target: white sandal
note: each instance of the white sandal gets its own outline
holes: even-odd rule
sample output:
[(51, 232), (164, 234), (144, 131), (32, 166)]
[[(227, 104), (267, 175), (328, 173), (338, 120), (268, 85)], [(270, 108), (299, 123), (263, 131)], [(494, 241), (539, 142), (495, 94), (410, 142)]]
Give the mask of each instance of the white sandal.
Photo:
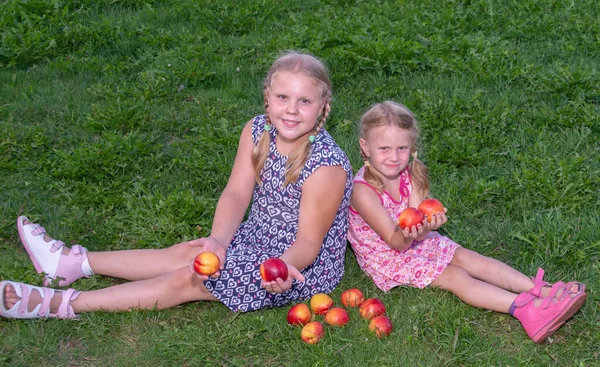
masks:
[(44, 286), (49, 286), (53, 281), (58, 280), (58, 286), (66, 286), (78, 279), (84, 277), (89, 277), (93, 275), (87, 256), (87, 250), (83, 247), (79, 245), (73, 245), (68, 255), (62, 255), (62, 248), (64, 245), (63, 241), (53, 240), (47, 243), (44, 239), (45, 229), (38, 224), (23, 224), (28, 218), (24, 216), (20, 216), (17, 220), (17, 225), (20, 238), (32, 261), (38, 273), (45, 273)]
[[(65, 291), (58, 291), (50, 288), (42, 287), (38, 287), (23, 283), (8, 281), (2, 281), (0, 284), (0, 315), (7, 318), (27, 319), (34, 318), (76, 318), (77, 316), (69, 303), (74, 300), (82, 293), (71, 288)], [(21, 298), (8, 310), (5, 305), (5, 289), (7, 285), (12, 285), (16, 294)], [(57, 313), (54, 314), (50, 313), (50, 303), (56, 292), (62, 292), (62, 300)], [(39, 292), (42, 298), (42, 302), (35, 307), (32, 311), (28, 311), (29, 300), (32, 292), (36, 290)]]

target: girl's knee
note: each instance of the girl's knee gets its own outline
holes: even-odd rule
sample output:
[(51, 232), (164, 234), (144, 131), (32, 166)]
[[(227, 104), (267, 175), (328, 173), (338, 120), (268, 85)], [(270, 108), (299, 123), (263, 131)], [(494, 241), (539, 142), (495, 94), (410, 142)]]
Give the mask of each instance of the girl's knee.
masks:
[(458, 247), (455, 252), (452, 259), (451, 264), (464, 269), (465, 264), (473, 265), (472, 264), (478, 261), (477, 258), (483, 256), (476, 252), (462, 247)]
[(467, 282), (471, 277), (467, 271), (460, 267), (455, 265), (449, 264), (446, 268), (434, 282), (432, 282), (432, 286), (447, 290), (451, 290), (455, 286)]
[(184, 242), (173, 245), (165, 250), (168, 257), (181, 260), (188, 260), (191, 262), (198, 253), (200, 251), (199, 248), (190, 246), (187, 242)]

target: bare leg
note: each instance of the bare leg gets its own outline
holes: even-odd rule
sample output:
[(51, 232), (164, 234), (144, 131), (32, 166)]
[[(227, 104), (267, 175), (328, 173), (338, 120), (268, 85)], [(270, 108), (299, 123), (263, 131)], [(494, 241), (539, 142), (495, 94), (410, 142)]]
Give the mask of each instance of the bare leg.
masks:
[[(186, 267), (153, 279), (128, 283), (95, 291), (83, 292), (70, 303), (76, 313), (102, 310), (109, 311), (122, 311), (130, 309), (164, 309), (188, 302), (202, 300), (217, 300), (205, 287), (202, 281)], [(5, 308), (11, 308), (20, 299), (15, 292), (13, 286), (5, 286)], [(50, 303), (50, 313), (56, 313), (62, 299), (62, 292), (56, 292)], [(29, 311), (33, 310), (42, 300), (40, 293), (36, 291), (31, 294), (28, 306)]]
[[(88, 259), (91, 268), (94, 273), (128, 280), (139, 280), (155, 278), (161, 275), (169, 273), (185, 266), (189, 266), (192, 262), (195, 256), (200, 252), (200, 248), (190, 246), (188, 242), (184, 242), (172, 246), (166, 249), (152, 249), (130, 250), (103, 252), (88, 252)], [(62, 246), (62, 254), (67, 255), (70, 253), (70, 247)], [(44, 234), (44, 239), (47, 243), (53, 240), (48, 234)], [(30, 221), (25, 220), (23, 224), (30, 224)]]
[(465, 270), (457, 266), (450, 264), (442, 273), (431, 285), (451, 292), (470, 305), (477, 307), (504, 313), (508, 313), (510, 307), (517, 295), (506, 290), (473, 277)]
[(189, 267), (196, 255), (201, 251), (199, 247), (191, 247), (188, 242), (183, 242), (164, 249), (150, 249), (130, 250), (103, 252), (88, 252), (88, 258), (91, 268), (97, 274), (130, 280), (138, 280), (151, 279), (174, 271), (183, 267)]
[(502, 262), (498, 260), (485, 256), (462, 247), (457, 249), (452, 260), (451, 264), (459, 267), (465, 270), (473, 277), (511, 292), (519, 294), (530, 290), (534, 285), (532, 279)]

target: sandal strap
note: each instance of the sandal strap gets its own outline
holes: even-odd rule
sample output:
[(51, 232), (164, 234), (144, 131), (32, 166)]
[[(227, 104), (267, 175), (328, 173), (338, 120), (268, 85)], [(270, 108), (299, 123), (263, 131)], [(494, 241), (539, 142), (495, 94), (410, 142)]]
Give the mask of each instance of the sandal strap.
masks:
[(534, 287), (528, 292), (534, 296), (539, 298), (541, 295), (541, 290), (544, 286), (548, 285), (548, 282), (543, 281), (544, 271), (542, 268), (538, 268), (537, 274), (536, 275), (534, 279), (533, 277)]
[(42, 302), (39, 309), (37, 313), (40, 317), (45, 317), (50, 314), (49, 310), (51, 301), (53, 296), (54, 296), (54, 290), (49, 288), (43, 288), (43, 295)]
[(78, 315), (75, 314), (70, 302), (75, 299), (79, 296), (81, 292), (79, 292), (71, 288), (62, 292), (62, 299), (57, 313), (49, 315), (52, 317), (65, 318), (74, 318)]
[(44, 227), (38, 225), (37, 227), (31, 230), (31, 234), (35, 236), (45, 234), (47, 233)]
[(51, 253), (55, 253), (56, 251), (61, 250), (65, 243), (59, 240), (55, 240), (53, 244), (51, 245), (50, 249)]

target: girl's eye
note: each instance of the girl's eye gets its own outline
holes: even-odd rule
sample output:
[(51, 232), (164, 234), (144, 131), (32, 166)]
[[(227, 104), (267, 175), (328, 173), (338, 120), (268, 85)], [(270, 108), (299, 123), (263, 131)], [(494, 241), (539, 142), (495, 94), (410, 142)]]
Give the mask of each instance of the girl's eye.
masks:
[(278, 95), (277, 98), (280, 99), (285, 100), (287, 97), (288, 96), (282, 95)]
[(311, 102), (311, 101), (307, 99), (303, 99), (302, 98), (301, 103), (306, 104), (310, 104)]

